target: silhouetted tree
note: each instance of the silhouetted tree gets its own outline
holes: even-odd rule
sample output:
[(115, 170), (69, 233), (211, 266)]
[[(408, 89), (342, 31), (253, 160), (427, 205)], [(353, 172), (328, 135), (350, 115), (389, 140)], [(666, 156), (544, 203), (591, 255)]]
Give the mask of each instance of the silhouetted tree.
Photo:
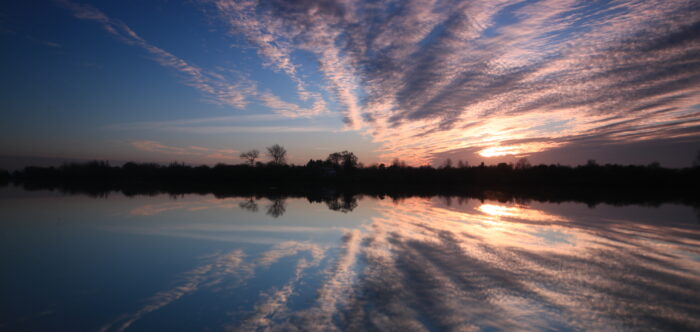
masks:
[[(590, 166), (537, 165), (524, 169), (503, 163), (497, 165), (444, 169), (436, 169), (431, 166), (411, 167), (396, 159), (391, 167), (376, 165), (364, 168), (340, 169), (323, 160), (310, 160), (306, 166), (265, 167), (249, 167), (245, 165), (188, 166), (178, 163), (163, 165), (152, 163), (127, 163), (122, 166), (111, 166), (105, 162), (95, 162), (80, 164), (68, 164), (58, 167), (29, 167), (12, 173), (8, 179), (13, 183), (31, 189), (43, 188), (68, 192), (85, 192), (95, 196), (106, 195), (112, 191), (120, 191), (127, 195), (167, 193), (175, 194), (194, 193), (215, 193), (220, 196), (239, 192), (246, 199), (267, 188), (275, 188), (271, 193), (277, 198), (282, 196), (273, 192), (280, 188), (298, 192), (310, 190), (315, 186), (320, 187), (338, 185), (346, 190), (363, 190), (380, 195), (394, 191), (411, 190), (436, 192), (458, 188), (516, 188), (539, 190), (542, 195), (547, 187), (555, 188), (554, 193), (561, 191), (587, 197), (593, 202), (599, 201), (596, 195), (606, 195), (600, 188), (615, 188), (635, 194), (638, 190), (656, 190), (661, 196), (670, 194), (697, 201), (689, 192), (698, 197), (697, 190), (700, 186), (700, 167), (677, 169), (664, 168), (653, 164), (644, 166), (610, 164)], [(351, 202), (331, 202), (330, 207), (343, 209), (352, 206)], [(275, 203), (270, 215), (277, 215), (281, 203)], [(240, 207), (245, 208), (254, 206), (245, 202)], [(353, 154), (347, 152), (350, 162), (354, 161)], [(405, 186), (402, 190), (393, 188)]]
[(0, 169), (0, 185), (5, 185), (9, 183), (10, 179), (10, 173), (7, 171), (3, 169)]
[(524, 157), (522, 158), (520, 158), (516, 163), (515, 168), (518, 169), (527, 169), (531, 167), (531, 165), (528, 159)]
[(357, 166), (358, 162), (358, 157), (354, 155), (354, 153), (346, 151), (342, 151), (344, 152), (341, 152), (342, 159), (342, 163), (343, 167), (348, 168), (353, 168)]
[(406, 162), (401, 160), (397, 158), (395, 158), (392, 162), (392, 163), (391, 167), (398, 168), (405, 168), (406, 166)]
[(353, 168), (357, 166), (358, 162), (358, 158), (351, 152), (345, 151), (340, 152), (336, 152), (332, 153), (327, 157), (326, 162), (327, 162), (336, 166), (342, 166), (346, 168)]
[(443, 168), (448, 169), (452, 168), (452, 160), (449, 158), (447, 158), (444, 163), (443, 166)]
[(268, 154), (269, 155), (271, 159), (271, 163), (278, 165), (282, 165), (286, 164), (286, 156), (287, 152), (286, 149), (278, 144), (276, 144), (267, 148)]
[(700, 150), (699, 150), (696, 155), (695, 160), (693, 162), (693, 166), (696, 167), (700, 167)]
[(247, 162), (250, 166), (254, 166), (255, 165), (255, 161), (259, 156), (259, 152), (257, 149), (253, 149), (246, 152), (244, 152), (240, 154), (240, 158), (241, 158), (247, 161)]
[(461, 169), (469, 166), (469, 163), (465, 161), (459, 160), (458, 163), (458, 168), (460, 168)]
[(326, 162), (330, 163), (337, 166), (338, 165), (340, 164), (341, 160), (341, 155), (339, 152), (335, 152), (330, 154), (329, 154), (326, 160)]

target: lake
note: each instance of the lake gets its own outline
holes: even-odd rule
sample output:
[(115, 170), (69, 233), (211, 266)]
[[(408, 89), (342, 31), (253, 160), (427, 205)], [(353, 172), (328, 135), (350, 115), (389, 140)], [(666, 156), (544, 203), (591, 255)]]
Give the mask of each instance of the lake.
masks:
[(700, 222), (697, 208), (677, 204), (615, 206), (603, 204), (592, 206), (576, 202), (550, 203), (523, 200), (515, 201), (482, 200), (464, 197), (410, 197), (397, 200), (387, 197), (343, 196), (323, 201), (301, 197), (238, 197), (218, 198), (212, 195), (154, 196), (128, 197), (118, 194), (98, 198), (45, 191), (30, 192), (11, 187), (0, 189), (0, 271), (0, 329), (11, 331), (226, 331), (277, 330), (330, 331), (393, 330), (414, 331), (473, 330), (499, 331), (526, 330), (700, 330)]

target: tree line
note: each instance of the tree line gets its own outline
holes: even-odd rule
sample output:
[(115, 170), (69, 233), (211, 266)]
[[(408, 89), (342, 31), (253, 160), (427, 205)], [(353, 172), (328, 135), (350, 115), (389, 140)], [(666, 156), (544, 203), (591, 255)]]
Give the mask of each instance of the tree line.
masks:
[(172, 163), (168, 165), (129, 162), (120, 166), (113, 166), (103, 160), (84, 163), (68, 163), (58, 167), (28, 167), (12, 173), (0, 171), (0, 182), (34, 185), (51, 184), (89, 183), (110, 186), (123, 186), (127, 184), (149, 185), (154, 187), (181, 186), (213, 186), (307, 184), (372, 184), (432, 186), (543, 186), (598, 187), (651, 187), (700, 188), (700, 162), (693, 167), (681, 169), (664, 168), (656, 163), (644, 166), (634, 165), (598, 164), (591, 159), (587, 164), (573, 167), (561, 165), (531, 165), (527, 159), (521, 159), (514, 164), (502, 163), (495, 165), (472, 165), (459, 161), (455, 167), (449, 159), (440, 167), (427, 166), (412, 167), (397, 159), (389, 165), (379, 164), (364, 167), (353, 152), (345, 151), (331, 153), (325, 159), (309, 160), (306, 165), (287, 165), (287, 150), (276, 143), (266, 149), (269, 162), (265, 163), (259, 161), (260, 153), (257, 149), (241, 153), (244, 164), (218, 164), (214, 166), (191, 166), (180, 163)]

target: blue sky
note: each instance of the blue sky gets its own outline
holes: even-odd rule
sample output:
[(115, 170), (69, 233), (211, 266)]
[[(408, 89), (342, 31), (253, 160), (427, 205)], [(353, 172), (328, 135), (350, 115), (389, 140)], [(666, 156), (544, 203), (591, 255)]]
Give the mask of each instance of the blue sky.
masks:
[(653, 161), (676, 167), (689, 165), (700, 145), (700, 4), (696, 1), (430, 1), (234, 1), (216, 0), (178, 1), (12, 1), (0, 5), (1, 75), (0, 80), (0, 156), (93, 159), (202, 163), (239, 163), (238, 153), (279, 143), (286, 147), (294, 164), (342, 150), (354, 151), (364, 163), (388, 162), (397, 157), (414, 164), (439, 163), (447, 157), (489, 163), (526, 157), (535, 162), (581, 163), (588, 159), (621, 163), (647, 163)]

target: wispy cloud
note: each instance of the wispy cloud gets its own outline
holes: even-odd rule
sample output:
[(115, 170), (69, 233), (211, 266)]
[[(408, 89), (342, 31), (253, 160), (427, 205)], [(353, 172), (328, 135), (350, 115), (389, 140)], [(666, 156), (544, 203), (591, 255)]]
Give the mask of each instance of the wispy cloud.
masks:
[(195, 157), (199, 157), (211, 160), (239, 160), (238, 154), (240, 151), (233, 149), (216, 149), (198, 146), (190, 146), (182, 147), (166, 145), (155, 141), (147, 140), (136, 140), (128, 142), (136, 149), (143, 151), (156, 153), (165, 155)]
[[(342, 130), (341, 126), (313, 125), (306, 123), (302, 123), (296, 124), (288, 122), (284, 125), (280, 124), (268, 124), (271, 122), (279, 122), (281, 117), (277, 114), (257, 114), (253, 115), (242, 115), (185, 119), (181, 120), (159, 121), (127, 123), (115, 124), (103, 127), (103, 129), (113, 131), (153, 131), (174, 132), (196, 134), (215, 134), (238, 133), (303, 133), (326, 132), (338, 132)], [(289, 112), (299, 112), (300, 115), (303, 111), (294, 104), (288, 104), (293, 110)], [(284, 110), (283, 102), (280, 102), (280, 110)]]
[(238, 82), (232, 83), (219, 73), (209, 72), (182, 59), (161, 48), (154, 45), (144, 39), (123, 22), (109, 17), (98, 9), (90, 5), (76, 3), (66, 0), (59, 0), (60, 3), (71, 10), (76, 18), (94, 21), (98, 22), (105, 30), (127, 44), (137, 46), (147, 51), (158, 64), (174, 70), (183, 75), (185, 84), (198, 89), (215, 102), (241, 109), (248, 105), (247, 95), (254, 93), (255, 84), (241, 76), (236, 78)]
[(107, 130), (151, 130), (164, 129), (182, 126), (214, 124), (225, 124), (229, 123), (236, 124), (255, 122), (261, 122), (276, 121), (280, 118), (274, 114), (256, 114), (254, 115), (238, 115), (215, 117), (193, 118), (189, 119), (141, 122), (115, 124), (103, 127)]
[[(276, 114), (282, 117), (294, 118), (299, 117), (310, 117), (328, 112), (325, 101), (318, 93), (307, 91), (294, 73), (294, 68), (289, 64), (280, 64), (281, 68), (295, 79), (300, 86), (300, 96), (304, 101), (312, 97), (314, 101), (310, 108), (305, 108), (293, 103), (285, 102), (270, 92), (259, 92), (256, 82), (250, 79), (243, 74), (231, 68), (224, 71), (206, 70), (188, 62), (159, 47), (144, 39), (122, 21), (110, 17), (91, 5), (75, 3), (68, 0), (58, 0), (62, 5), (71, 10), (76, 18), (98, 22), (108, 32), (126, 44), (137, 46), (147, 51), (158, 64), (174, 70), (183, 76), (184, 83), (199, 90), (206, 95), (208, 100), (218, 104), (228, 105), (238, 109), (244, 109), (252, 101), (257, 101), (268, 107)], [(281, 52), (272, 50), (266, 53), (276, 54)]]
[[(428, 162), (435, 154), (468, 148), (476, 149), (483, 156), (532, 154), (571, 143), (596, 140), (602, 137), (620, 143), (671, 137), (675, 135), (700, 136), (700, 131), (694, 129), (700, 116), (696, 105), (700, 104), (700, 32), (700, 4), (696, 1), (623, 1), (591, 2), (550, 0), (534, 1), (434, 1), (430, 0), (396, 1), (247, 1), (207, 0), (219, 17), (231, 27), (231, 33), (245, 36), (269, 64), (296, 78), (300, 66), (294, 63), (294, 51), (299, 50), (314, 53), (327, 83), (327, 88), (341, 104), (347, 120), (355, 128), (362, 127), (383, 145), (383, 158), (400, 157), (415, 162)], [(530, 140), (516, 146), (508, 146), (503, 141)]]
[(292, 52), (297, 49), (311, 51), (318, 56), (320, 68), (330, 84), (330, 90), (343, 105), (346, 115), (346, 122), (353, 128), (358, 128), (361, 123), (359, 111), (359, 103), (355, 92), (359, 87), (353, 68), (336, 43), (341, 31), (333, 28), (329, 24), (341, 22), (336, 20), (330, 22), (342, 8), (333, 1), (288, 3), (278, 2), (260, 3), (254, 0), (238, 1), (218, 0), (214, 1), (201, 1), (207, 4), (213, 4), (219, 17), (231, 27), (231, 33), (244, 35), (258, 49), (258, 53), (272, 66), (286, 73), (296, 82), (302, 98), (313, 97), (316, 101), (314, 107), (321, 107), (323, 101), (319, 94), (314, 95), (306, 92), (305, 83), (297, 76), (297, 67), (292, 58)]
[[(254, 47), (266, 67), (289, 76), (296, 88), (298, 100), (261, 88), (257, 82), (233, 68), (224, 71), (203, 69), (145, 40), (122, 21), (110, 17), (93, 6), (61, 1), (77, 18), (93, 21), (123, 42), (146, 50), (156, 62), (182, 75), (184, 83), (195, 88), (217, 103), (243, 109), (256, 102), (281, 118), (310, 118), (333, 113), (336, 106), (350, 129), (359, 129), (381, 144), (381, 159), (389, 160), (397, 157), (415, 163), (425, 163), (440, 155), (469, 149), (482, 157), (525, 156), (559, 148), (602, 141), (620, 144), (650, 140), (700, 137), (700, 61), (700, 3), (690, 0), (618, 0), (598, 2), (569, 0), (483, 0), (473, 1), (445, 0), (371, 1), (337, 0), (318, 1), (198, 0), (198, 6), (224, 24), (227, 34)], [(235, 124), (214, 126), (164, 125), (159, 128), (187, 132), (279, 131), (284, 132), (318, 131), (323, 128), (268, 126), (244, 129)], [(298, 54), (313, 55), (315, 67), (306, 72)], [(324, 82), (316, 82), (302, 73), (319, 71)], [(325, 89), (323, 94), (309, 87)], [(326, 93), (334, 100), (323, 99)]]

